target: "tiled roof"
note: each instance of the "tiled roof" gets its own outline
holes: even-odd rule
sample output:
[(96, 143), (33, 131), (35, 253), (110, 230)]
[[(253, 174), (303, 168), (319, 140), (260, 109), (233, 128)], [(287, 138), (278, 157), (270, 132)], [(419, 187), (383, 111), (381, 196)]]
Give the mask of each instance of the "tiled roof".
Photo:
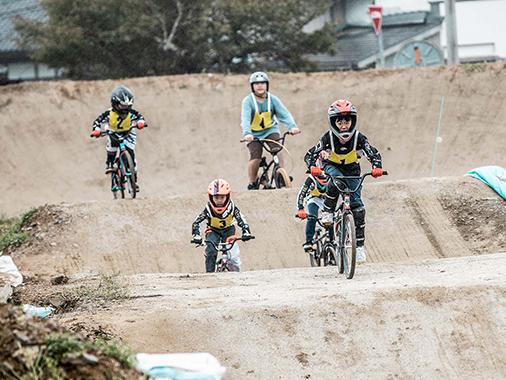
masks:
[[(378, 38), (374, 32), (372, 26), (365, 27), (361, 26), (349, 26), (341, 28), (337, 36), (338, 49), (336, 55), (332, 56), (328, 54), (318, 54), (309, 56), (312, 61), (317, 61), (319, 70), (325, 70), (348, 69), (355, 67), (361, 61), (379, 53)], [(382, 29), (384, 50), (416, 37), (421, 34), (435, 27), (440, 26), (444, 18), (440, 17), (427, 18), (427, 12), (411, 12), (408, 14), (401, 14), (389, 16), (388, 25), (383, 24)], [(410, 18), (414, 22), (411, 24), (404, 24)], [(420, 13), (424, 13), (423, 23), (420, 22), (421, 17)]]
[(31, 18), (44, 19), (44, 12), (40, 5), (38, 0), (0, 0), (0, 52), (10, 52), (21, 51), (21, 49), (17, 47), (13, 39), (17, 34), (11, 21), (12, 17), (15, 15), (19, 15), (25, 18)]

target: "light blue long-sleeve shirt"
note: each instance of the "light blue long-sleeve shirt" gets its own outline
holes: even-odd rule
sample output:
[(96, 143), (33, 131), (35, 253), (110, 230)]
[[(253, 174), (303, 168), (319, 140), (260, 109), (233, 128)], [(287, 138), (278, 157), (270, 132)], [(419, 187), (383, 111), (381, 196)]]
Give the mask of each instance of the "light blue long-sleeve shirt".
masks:
[(280, 100), (275, 95), (268, 93), (268, 95), (271, 99), (271, 117), (272, 127), (262, 131), (252, 131), (251, 126), (256, 111), (254, 101), (257, 103), (259, 113), (261, 114), (268, 111), (268, 98), (262, 104), (252, 97), (251, 94), (245, 97), (242, 102), (241, 125), (243, 132), (243, 136), (250, 134), (257, 138), (261, 139), (265, 138), (272, 133), (280, 133), (278, 121), (288, 129), (297, 128), (293, 117)]

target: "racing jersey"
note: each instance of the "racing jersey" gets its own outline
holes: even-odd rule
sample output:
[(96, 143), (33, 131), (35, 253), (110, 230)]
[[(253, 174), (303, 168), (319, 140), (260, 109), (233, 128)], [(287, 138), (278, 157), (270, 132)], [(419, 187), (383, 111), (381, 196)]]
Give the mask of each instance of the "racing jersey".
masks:
[(207, 221), (207, 226), (216, 229), (221, 230), (231, 226), (235, 220), (244, 233), (250, 233), (249, 227), (245, 218), (233, 201), (230, 202), (226, 209), (222, 214), (218, 214), (212, 209), (208, 203), (202, 212), (196, 218), (192, 225), (192, 235), (200, 235), (200, 228), (203, 223)]
[(377, 149), (370, 144), (366, 136), (356, 130), (352, 138), (343, 145), (331, 131), (326, 132), (321, 138), (313, 147), (309, 149), (304, 158), (304, 160), (308, 168), (315, 165), (318, 155), (321, 151), (326, 150), (330, 154), (323, 160), (324, 166), (333, 165), (339, 168), (343, 175), (352, 176), (359, 176), (361, 171), (360, 168), (359, 160), (363, 155), (368, 159), (373, 168), (382, 168), (382, 163), (381, 156)]
[(131, 128), (132, 125), (136, 125), (138, 121), (144, 120), (143, 116), (137, 111), (132, 109), (130, 111), (126, 118), (122, 118), (114, 111), (110, 108), (104, 112), (99, 115), (93, 124), (92, 130), (105, 126), (105, 130), (109, 129), (114, 131), (118, 133), (124, 132), (128, 132)]

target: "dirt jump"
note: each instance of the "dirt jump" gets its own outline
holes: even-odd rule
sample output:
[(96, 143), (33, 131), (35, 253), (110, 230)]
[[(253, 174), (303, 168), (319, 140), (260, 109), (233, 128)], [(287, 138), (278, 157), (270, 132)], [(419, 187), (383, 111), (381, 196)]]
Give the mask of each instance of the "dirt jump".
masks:
[[(135, 106), (146, 118), (150, 127), (138, 132), (139, 198), (113, 201), (108, 178), (103, 173), (106, 155), (104, 140), (88, 138), (94, 118), (109, 106), (109, 93), (118, 81), (28, 83), (0, 88), (1, 145), (4, 159), (0, 171), (0, 212), (13, 215), (44, 205), (27, 231), (32, 237), (11, 255), (27, 282), (15, 300), (46, 305), (79, 283), (96, 281), (97, 274), (122, 274), (132, 294), (126, 301), (62, 306), (52, 318), (72, 330), (120, 337), (140, 353), (211, 352), (227, 369), (226, 379), (324, 379), (353, 377), (363, 379), (502, 379), (506, 377), (506, 226), (506, 201), (484, 183), (462, 175), (481, 165), (505, 165), (506, 153), (506, 64), (493, 65), (307, 74), (270, 74), (272, 90), (293, 114), (302, 134), (287, 138), (286, 167), (294, 178), (293, 189), (270, 191), (246, 191), (248, 151), (240, 140), (240, 102), (249, 92), (248, 76), (194, 75), (124, 80), (135, 94)], [(346, 280), (334, 267), (312, 268), (302, 248), (305, 222), (294, 219), (298, 189), (305, 178), (302, 156), (328, 128), (325, 109), (336, 98), (348, 98), (358, 107), (358, 128), (381, 153), (388, 177), (366, 180), (363, 191), (366, 214), (367, 264), (358, 266), (354, 280)], [(221, 176), (232, 185), (233, 198), (249, 222), (256, 239), (240, 245), (243, 273), (205, 274), (203, 249), (191, 246), (191, 223), (205, 205), (207, 183)], [(60, 272), (70, 277), (70, 284), (54, 286), (47, 280)], [(437, 153), (432, 167), (442, 96), (444, 102)], [(363, 159), (363, 172), (371, 168)]]

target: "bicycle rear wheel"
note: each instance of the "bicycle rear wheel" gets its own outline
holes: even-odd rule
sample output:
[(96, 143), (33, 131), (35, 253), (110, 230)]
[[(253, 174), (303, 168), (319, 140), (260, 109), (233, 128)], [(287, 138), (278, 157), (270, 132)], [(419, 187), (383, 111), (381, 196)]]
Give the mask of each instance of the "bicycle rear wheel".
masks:
[(288, 174), (284, 168), (280, 167), (276, 169), (275, 176), (275, 180), (276, 188), (280, 189), (283, 188), (290, 188), (292, 187), (289, 175)]
[(136, 198), (136, 186), (135, 169), (133, 161), (127, 150), (122, 153), (122, 160), (125, 173), (124, 174), (128, 186), (128, 190), (132, 198)]
[[(311, 254), (309, 254), (310, 258), (311, 266), (314, 267), (320, 267), (321, 265), (322, 251), (322, 245), (320, 240), (319, 239), (316, 243), (316, 247), (315, 251)], [(317, 239), (319, 236), (318, 232), (315, 236)]]
[(352, 213), (344, 215), (344, 223), (343, 227), (344, 231), (343, 254), (344, 271), (347, 279), (352, 279), (354, 275), (355, 271), (356, 259), (356, 239), (355, 224), (354, 219)]

